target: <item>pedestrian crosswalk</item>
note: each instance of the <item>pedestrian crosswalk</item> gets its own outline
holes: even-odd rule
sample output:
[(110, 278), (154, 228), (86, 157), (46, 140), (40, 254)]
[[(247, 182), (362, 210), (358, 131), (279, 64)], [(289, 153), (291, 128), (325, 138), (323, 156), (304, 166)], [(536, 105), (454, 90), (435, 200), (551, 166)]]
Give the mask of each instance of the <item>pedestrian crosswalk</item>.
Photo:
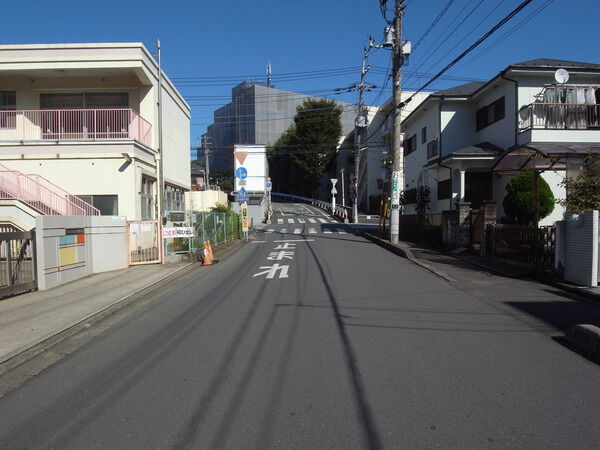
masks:
[(295, 223), (303, 224), (308, 223), (315, 224), (320, 223), (324, 224), (331, 223), (340, 223), (332, 218), (316, 218), (318, 219), (310, 218), (278, 218), (276, 223), (280, 225), (287, 224), (297, 224)]
[(339, 234), (341, 235), (348, 234), (348, 232), (342, 228), (337, 227), (325, 228), (306, 227), (304, 228), (290, 228), (292, 229), (286, 227), (282, 228), (268, 228), (264, 230), (264, 234), (274, 234), (272, 233), (286, 234), (290, 233), (295, 235), (306, 234)]

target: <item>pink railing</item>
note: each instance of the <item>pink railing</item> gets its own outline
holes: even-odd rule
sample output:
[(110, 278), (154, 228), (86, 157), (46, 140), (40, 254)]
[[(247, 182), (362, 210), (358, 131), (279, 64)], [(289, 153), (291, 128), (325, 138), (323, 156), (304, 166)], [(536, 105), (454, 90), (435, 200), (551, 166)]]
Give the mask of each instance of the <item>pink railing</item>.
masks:
[(46, 215), (101, 215), (99, 210), (65, 191), (39, 175), (26, 175), (18, 171), (12, 170), (0, 165), (0, 199), (15, 199), (23, 202), (35, 209)]
[(59, 141), (63, 140), (94, 141), (122, 139), (134, 139), (146, 145), (151, 147), (151, 125), (134, 111), (128, 108), (121, 109), (71, 109), (47, 110), (0, 111), (0, 141), (41, 141), (46, 140)]

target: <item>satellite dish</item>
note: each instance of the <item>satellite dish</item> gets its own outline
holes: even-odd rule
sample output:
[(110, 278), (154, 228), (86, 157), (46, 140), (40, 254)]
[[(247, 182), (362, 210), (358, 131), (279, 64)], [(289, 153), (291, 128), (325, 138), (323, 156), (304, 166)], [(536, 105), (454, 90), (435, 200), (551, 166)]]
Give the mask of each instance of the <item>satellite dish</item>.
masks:
[(558, 83), (562, 84), (566, 83), (569, 79), (569, 73), (567, 70), (563, 69), (559, 69), (555, 71), (554, 75), (555, 79)]

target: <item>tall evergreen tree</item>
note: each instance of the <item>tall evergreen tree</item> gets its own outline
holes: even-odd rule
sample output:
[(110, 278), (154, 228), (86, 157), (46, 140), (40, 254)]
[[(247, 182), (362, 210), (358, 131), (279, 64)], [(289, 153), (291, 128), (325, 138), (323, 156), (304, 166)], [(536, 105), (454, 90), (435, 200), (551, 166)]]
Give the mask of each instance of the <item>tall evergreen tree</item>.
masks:
[(268, 150), (268, 154), (271, 176), (273, 180), (275, 190), (282, 192), (309, 197), (316, 197), (321, 175), (333, 165), (340, 136), (342, 132), (341, 119), (341, 107), (331, 100), (323, 99), (309, 99), (297, 108), (297, 113), (294, 119), (294, 123)]

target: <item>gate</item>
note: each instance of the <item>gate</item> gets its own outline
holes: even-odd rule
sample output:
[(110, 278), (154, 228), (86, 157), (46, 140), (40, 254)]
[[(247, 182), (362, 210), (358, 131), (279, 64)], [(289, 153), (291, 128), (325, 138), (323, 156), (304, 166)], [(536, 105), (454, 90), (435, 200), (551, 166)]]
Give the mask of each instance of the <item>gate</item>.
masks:
[(470, 209), (470, 244), (471, 248), (479, 250), (481, 241), (481, 209)]
[(154, 220), (148, 220), (144, 221), (128, 221), (129, 265), (153, 264), (160, 263), (162, 259), (162, 243), (161, 228), (158, 221)]
[(10, 232), (0, 233), (0, 262), (1, 266), (0, 275), (0, 297), (2, 297), (37, 289), (35, 238), (35, 231), (27, 231), (25, 232)]

